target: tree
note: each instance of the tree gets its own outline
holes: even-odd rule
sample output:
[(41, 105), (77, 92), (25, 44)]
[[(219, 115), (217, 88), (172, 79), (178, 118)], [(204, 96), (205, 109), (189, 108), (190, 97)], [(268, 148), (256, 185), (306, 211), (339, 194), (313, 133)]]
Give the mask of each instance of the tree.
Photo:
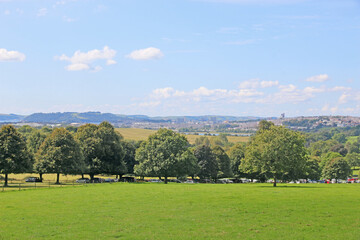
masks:
[(340, 143), (344, 144), (347, 140), (346, 135), (343, 133), (338, 133), (334, 134), (332, 138)]
[(239, 167), (241, 163), (241, 162), (245, 156), (245, 149), (246, 149), (245, 145), (241, 143), (237, 143), (237, 144), (233, 146), (230, 150), (229, 157), (230, 157), (231, 165), (231, 169), (233, 173), (236, 177), (240, 177), (241, 173)]
[(316, 180), (320, 178), (321, 174), (321, 169), (319, 165), (319, 160), (316, 158), (318, 157), (311, 157), (307, 160), (305, 168), (305, 175), (307, 179), (311, 179)]
[(4, 125), (0, 130), (0, 172), (5, 175), (5, 179), (4, 186), (8, 186), (8, 173), (22, 173), (28, 171), (32, 169), (32, 163), (30, 155), (27, 149), (25, 140), (22, 136), (13, 126), (9, 125)]
[(350, 153), (346, 155), (345, 159), (349, 165), (351, 167), (356, 168), (354, 167), (359, 167), (360, 165), (360, 154), (358, 153), (352, 152), (354, 153)]
[(147, 141), (143, 142), (136, 152), (135, 159), (140, 163), (135, 166), (135, 171), (138, 175), (143, 176), (156, 176), (165, 178), (165, 184), (167, 184), (168, 177), (174, 176), (178, 176), (180, 173), (183, 174), (181, 167), (182, 167), (182, 162), (186, 159), (187, 149), (189, 144), (185, 136), (178, 134), (171, 130), (167, 129), (160, 129), (154, 134), (148, 137)]
[(201, 145), (205, 145), (210, 146), (210, 140), (205, 136), (201, 136), (195, 139), (195, 145), (197, 146)]
[(231, 166), (230, 159), (223, 149), (219, 146), (215, 146), (212, 150), (215, 156), (216, 160), (218, 164), (219, 169), (218, 176), (220, 178), (226, 177), (230, 177), (233, 175), (231, 170)]
[(265, 130), (259, 130), (255, 136), (251, 140), (246, 149), (244, 162), (242, 160), (241, 167), (247, 173), (257, 172), (265, 175), (267, 178), (274, 177), (274, 187), (276, 187), (276, 179), (290, 180), (291, 179), (295, 180), (304, 176), (304, 170), (307, 159), (307, 153), (304, 145), (305, 143), (305, 139), (300, 133), (292, 131), (281, 126), (270, 126), (270, 128)]
[(122, 141), (122, 147), (124, 151), (124, 158), (123, 160), (126, 166), (127, 172), (129, 174), (133, 174), (134, 172), (134, 167), (137, 163), (137, 161), (135, 159), (135, 155), (137, 147), (137, 143), (134, 141)]
[[(30, 153), (35, 162), (39, 162), (39, 159), (37, 159), (37, 153), (41, 145), (44, 141), (46, 139), (46, 135), (41, 131), (37, 130), (33, 130), (27, 139), (27, 146)], [(41, 181), (42, 179), (42, 175), (43, 173), (41, 169), (40, 164), (35, 164), (34, 169), (40, 176)]]
[(333, 159), (326, 164), (322, 171), (322, 176), (325, 178), (332, 179), (336, 179), (336, 181), (339, 179), (346, 179), (351, 173), (351, 169), (347, 162), (342, 157), (338, 157)]
[(125, 153), (123, 148), (122, 137), (121, 135), (117, 133), (111, 124), (107, 122), (104, 122), (98, 125), (92, 124), (87, 124), (79, 127), (75, 136), (80, 145), (81, 151), (84, 156), (85, 166), (84, 173), (87, 172), (92, 180), (96, 174), (102, 173), (122, 175), (126, 172), (126, 167), (124, 161), (123, 161)]
[(258, 130), (260, 134), (262, 132), (268, 130), (273, 126), (274, 126), (274, 123), (269, 121), (263, 120), (261, 120), (258, 125)]
[(347, 152), (348, 152), (346, 148), (345, 148), (343, 144), (337, 144), (333, 146), (329, 149), (329, 150), (333, 152), (337, 152), (341, 154), (343, 157), (346, 156)]
[(122, 141), (123, 137), (115, 131), (114, 127), (109, 123), (105, 121), (98, 125), (98, 130), (97, 128), (96, 134), (100, 139), (100, 153), (99, 158), (101, 162), (103, 173), (120, 175), (121, 176), (126, 173), (126, 166), (123, 160), (125, 154), (122, 145)]
[(37, 157), (38, 161), (36, 164), (36, 168), (43, 173), (56, 173), (57, 177), (56, 184), (60, 184), (59, 180), (60, 176), (60, 173), (67, 174), (74, 174), (80, 172), (83, 167), (83, 157), (80, 151), (80, 147), (71, 134), (64, 128), (57, 128), (45, 139), (37, 153)]
[(217, 160), (215, 155), (210, 147), (205, 145), (202, 145), (197, 147), (194, 151), (194, 154), (197, 159), (200, 170), (199, 171), (198, 176), (203, 179), (204, 178), (209, 178), (215, 180), (217, 179), (217, 176), (219, 168)]

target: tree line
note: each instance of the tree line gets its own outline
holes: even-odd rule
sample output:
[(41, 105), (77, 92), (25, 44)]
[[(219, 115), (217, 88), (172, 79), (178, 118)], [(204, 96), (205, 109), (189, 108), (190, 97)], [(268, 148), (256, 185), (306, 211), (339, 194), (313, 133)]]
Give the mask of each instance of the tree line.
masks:
[(327, 178), (346, 178), (351, 172), (349, 162), (356, 162), (357, 156), (349, 160), (337, 152), (318, 153), (325, 150), (321, 147), (317, 147), (313, 142), (306, 148), (308, 143), (305, 135), (280, 126), (274, 126), (271, 122), (261, 121), (257, 133), (246, 143), (230, 144), (224, 134), (210, 140), (206, 137), (199, 137), (193, 146), (188, 142), (185, 136), (168, 129), (161, 129), (144, 141), (129, 141), (124, 139), (109, 122), (103, 122), (99, 125), (87, 124), (77, 128), (73, 127), (51, 129), (46, 127), (41, 129), (37, 129), (27, 126), (17, 129), (10, 125), (3, 125), (0, 131), (0, 173), (5, 174), (5, 186), (8, 182), (8, 174), (30, 172), (38, 173), (41, 179), (43, 174), (52, 173), (57, 174), (56, 183), (60, 183), (60, 174), (88, 174), (92, 180), (96, 174), (104, 174), (121, 176), (128, 174), (144, 177), (149, 176), (163, 178), (167, 184), (169, 177), (184, 178), (188, 176), (214, 180), (231, 177), (257, 179), (264, 181), (270, 178), (274, 179), (274, 187), (277, 180), (294, 180), (302, 178), (318, 179), (322, 177)]

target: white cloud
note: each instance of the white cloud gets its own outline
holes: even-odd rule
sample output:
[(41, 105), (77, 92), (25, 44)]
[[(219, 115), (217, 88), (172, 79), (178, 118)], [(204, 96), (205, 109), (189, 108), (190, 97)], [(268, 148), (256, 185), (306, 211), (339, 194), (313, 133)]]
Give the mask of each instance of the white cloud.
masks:
[(25, 54), (22, 53), (17, 51), (9, 51), (3, 48), (0, 48), (0, 61), (7, 62), (7, 61), (20, 62), (24, 61), (26, 58)]
[(66, 66), (65, 69), (69, 71), (77, 71), (86, 70), (90, 69), (90, 66), (86, 64), (82, 63), (73, 63), (73, 64)]
[(349, 87), (340, 86), (336, 86), (332, 88), (331, 87), (330, 91), (350, 91), (353, 89)]
[(38, 10), (37, 15), (39, 17), (41, 17), (47, 15), (48, 11), (47, 8), (42, 8)]
[(310, 77), (306, 79), (306, 81), (311, 82), (324, 82), (328, 80), (329, 80), (329, 76), (326, 74), (321, 74), (319, 75)]
[(111, 49), (107, 46), (106, 46), (101, 50), (96, 49), (86, 52), (81, 52), (80, 50), (76, 51), (72, 57), (69, 57), (64, 54), (59, 57), (54, 57), (57, 59), (61, 61), (67, 61), (72, 63), (65, 67), (66, 70), (71, 71), (76, 71), (87, 70), (91, 69), (93, 71), (99, 71), (103, 68), (101, 66), (97, 65), (94, 67), (91, 66), (91, 64), (97, 61), (102, 60), (106, 60), (106, 64), (109, 65), (116, 64), (116, 61), (112, 59), (114, 58), (116, 54), (115, 50)]
[(287, 85), (283, 85), (279, 86), (280, 91), (283, 92), (292, 92), (296, 91), (297, 87), (295, 85), (291, 84)]
[(344, 94), (346, 93), (342, 94), (339, 98), (338, 103), (340, 104), (344, 104), (348, 102), (348, 98), (352, 96), (349, 94)]
[(10, 10), (5, 10), (4, 13), (4, 15), (10, 15), (11, 14)]
[(165, 87), (167, 88), (161, 88), (153, 90), (153, 92), (152, 97), (157, 98), (169, 98), (172, 94), (174, 91), (174, 89), (170, 87)]
[(136, 50), (127, 55), (126, 57), (135, 60), (145, 60), (158, 59), (163, 57), (164, 55), (159, 48), (150, 47), (148, 48)]
[(277, 81), (260, 81), (260, 79), (256, 78), (257, 79), (252, 79), (245, 81), (244, 81), (239, 84), (239, 88), (242, 89), (246, 89), (267, 88), (277, 86), (279, 85), (279, 82)]

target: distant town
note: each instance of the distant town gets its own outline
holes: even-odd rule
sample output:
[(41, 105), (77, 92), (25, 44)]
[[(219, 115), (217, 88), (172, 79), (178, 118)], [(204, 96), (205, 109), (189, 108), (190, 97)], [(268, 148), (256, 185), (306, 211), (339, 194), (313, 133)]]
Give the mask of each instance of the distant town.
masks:
[(10, 123), (16, 126), (28, 125), (34, 127), (41, 127), (46, 126), (50, 127), (69, 126), (77, 127), (89, 123), (99, 123), (103, 121), (107, 121), (111, 123), (116, 127), (123, 128), (135, 128), (150, 129), (169, 128), (184, 133), (198, 133), (200, 134), (220, 132), (243, 136), (248, 136), (253, 134), (257, 130), (258, 122), (265, 119), (272, 122), (276, 125), (282, 125), (294, 130), (301, 131), (316, 131), (323, 128), (330, 127), (352, 127), (360, 125), (360, 117), (346, 116), (312, 116), (286, 117), (285, 113), (278, 117), (271, 117), (267, 118), (257, 117), (213, 116), (215, 115), (201, 116), (180, 116), (158, 117), (150, 117), (143, 115), (120, 115), (108, 113), (92, 112), (81, 113), (71, 112), (63, 113), (37, 113), (26, 116), (11, 114), (0, 114), (0, 125)]

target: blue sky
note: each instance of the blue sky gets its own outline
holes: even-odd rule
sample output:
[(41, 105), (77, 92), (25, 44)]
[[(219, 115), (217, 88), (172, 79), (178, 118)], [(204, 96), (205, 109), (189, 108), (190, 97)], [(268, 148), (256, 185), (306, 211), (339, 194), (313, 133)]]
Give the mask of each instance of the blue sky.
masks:
[(360, 0), (164, 0), (105, 0), (0, 0), (0, 113), (30, 114), (35, 112), (96, 111), (124, 114), (144, 114), (152, 116), (189, 115), (279, 116), (282, 112), (289, 116), (332, 115), (345, 115), (360, 116)]

